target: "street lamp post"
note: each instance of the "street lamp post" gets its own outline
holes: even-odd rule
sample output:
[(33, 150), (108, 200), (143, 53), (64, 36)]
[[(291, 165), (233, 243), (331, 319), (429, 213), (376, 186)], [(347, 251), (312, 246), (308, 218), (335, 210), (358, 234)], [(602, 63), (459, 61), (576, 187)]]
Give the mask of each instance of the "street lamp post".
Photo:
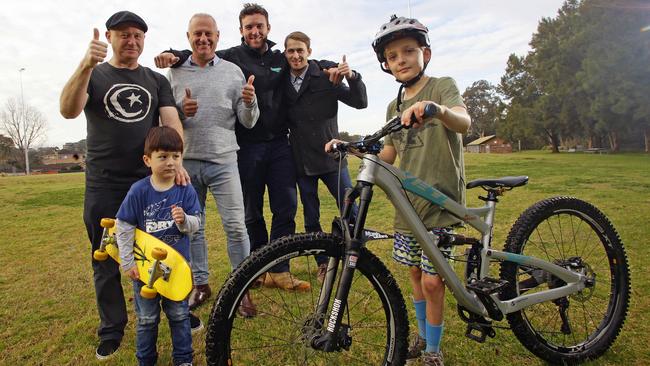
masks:
[[(21, 101), (22, 117), (23, 127), (27, 126), (26, 125), (25, 116), (25, 111), (24, 96), (23, 89), (22, 74), (26, 69), (23, 67), (19, 69), (21, 92)], [(28, 147), (27, 143), (28, 143), (26, 134), (24, 134), (23, 137), (24, 140), (23, 143), (25, 159), (25, 171), (26, 175), (30, 174), (29, 160), (28, 151)]]

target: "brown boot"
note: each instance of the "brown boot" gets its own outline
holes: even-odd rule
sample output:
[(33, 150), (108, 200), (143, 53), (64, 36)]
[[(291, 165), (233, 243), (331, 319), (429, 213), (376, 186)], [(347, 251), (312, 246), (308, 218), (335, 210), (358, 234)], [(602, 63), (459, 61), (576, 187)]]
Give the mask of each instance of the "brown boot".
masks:
[(311, 287), (309, 283), (301, 280), (292, 275), (290, 272), (283, 272), (277, 273), (267, 272), (266, 276), (264, 280), (264, 286), (271, 288), (280, 288), (285, 290), (296, 291), (308, 291)]
[(247, 318), (251, 318), (257, 316), (257, 307), (253, 302), (249, 292), (246, 292), (243, 297), (238, 308), (238, 312), (242, 317)]
[(264, 280), (266, 276), (266, 273), (264, 273), (258, 277), (250, 286), (249, 288), (251, 289), (255, 289), (259, 288), (264, 284)]
[(190, 310), (193, 310), (205, 303), (211, 295), (211, 287), (207, 284), (202, 285), (196, 285), (189, 298), (188, 303)]

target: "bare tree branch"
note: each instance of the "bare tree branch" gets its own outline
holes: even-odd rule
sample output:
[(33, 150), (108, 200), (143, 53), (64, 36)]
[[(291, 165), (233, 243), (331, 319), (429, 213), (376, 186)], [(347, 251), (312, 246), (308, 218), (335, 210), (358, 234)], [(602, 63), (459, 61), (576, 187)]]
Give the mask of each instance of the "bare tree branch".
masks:
[(17, 102), (16, 98), (10, 98), (6, 103), (4, 108), (0, 113), (0, 131), (3, 131), (12, 141), (15, 146), (24, 152), (46, 137), (47, 122), (42, 113), (34, 107), (26, 104), (24, 106)]

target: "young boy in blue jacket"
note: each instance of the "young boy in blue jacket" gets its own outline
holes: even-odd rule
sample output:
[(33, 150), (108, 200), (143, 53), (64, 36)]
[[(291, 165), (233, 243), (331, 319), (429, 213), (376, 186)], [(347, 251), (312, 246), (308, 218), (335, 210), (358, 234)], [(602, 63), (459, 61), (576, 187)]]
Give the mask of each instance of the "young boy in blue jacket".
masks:
[(168, 319), (173, 347), (172, 354), (174, 365), (191, 365), (193, 360), (192, 340), (189, 309), (187, 300), (173, 301), (159, 295), (152, 299), (146, 299), (140, 296), (140, 289), (144, 284), (140, 281), (133, 253), (133, 242), (136, 228), (144, 231), (167, 243), (189, 260), (189, 235), (198, 229), (200, 222), (200, 208), (196, 192), (191, 185), (184, 186), (175, 184), (176, 171), (181, 167), (183, 146), (183, 140), (173, 128), (162, 126), (152, 128), (146, 137), (143, 158), (146, 165), (151, 168), (151, 175), (136, 182), (131, 187), (117, 214), (117, 241), (119, 249), (122, 269), (133, 281), (135, 305), (137, 321), (136, 356), (140, 365), (154, 365), (157, 360), (156, 344), (161, 305)]

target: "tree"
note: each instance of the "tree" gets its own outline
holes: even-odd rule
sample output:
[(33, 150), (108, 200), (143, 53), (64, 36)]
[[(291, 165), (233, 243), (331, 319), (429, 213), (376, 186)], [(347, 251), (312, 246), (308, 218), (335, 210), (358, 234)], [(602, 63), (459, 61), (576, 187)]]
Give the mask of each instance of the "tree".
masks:
[(640, 142), (639, 136), (644, 136), (645, 149), (650, 152), (650, 105), (647, 101), (650, 89), (650, 32), (639, 31), (649, 24), (650, 8), (645, 2), (628, 0), (567, 0), (559, 10), (556, 18), (545, 18), (541, 20), (531, 42), (532, 51), (524, 57), (510, 56), (505, 74), (498, 88), (506, 97), (508, 102), (500, 128), (508, 134), (529, 137), (533, 135), (547, 139), (555, 152), (561, 141), (587, 140), (589, 146), (599, 145), (599, 141), (607, 141), (611, 150), (616, 151), (620, 149), (620, 140), (630, 136)]
[(502, 101), (498, 94), (496, 87), (485, 80), (480, 80), (475, 82), (469, 87), (465, 91), (462, 96), (467, 108), (468, 114), (472, 117), (472, 122), (468, 136), (474, 138), (482, 137), (496, 133), (497, 123), (500, 116)]
[(511, 54), (508, 60), (505, 74), (501, 79), (498, 90), (505, 98), (506, 105), (498, 124), (497, 131), (499, 135), (511, 141), (519, 141), (524, 148), (538, 148), (544, 144), (542, 139), (543, 133), (540, 127), (541, 114), (537, 111), (536, 106), (542, 95), (536, 80), (529, 71), (528, 58)]
[(578, 0), (569, 0), (559, 9), (557, 18), (545, 18), (541, 20), (530, 44), (533, 50), (528, 56), (529, 71), (536, 81), (542, 95), (535, 107), (541, 116), (540, 129), (548, 139), (554, 152), (558, 152), (560, 141), (569, 137), (582, 136), (581, 119), (576, 112), (579, 104), (586, 102), (575, 78), (575, 74), (580, 70), (581, 62), (584, 53), (585, 45), (576, 41), (576, 34), (580, 28), (580, 20), (578, 12), (579, 4)]
[(32, 106), (26, 105), (20, 105), (12, 98), (6, 102), (4, 110), (0, 111), (0, 126), (18, 149), (23, 151), (25, 158), (25, 169), (27, 174), (29, 161), (28, 153), (30, 148), (44, 138), (46, 133), (46, 121), (42, 113)]
[(0, 160), (5, 160), (9, 158), (13, 147), (14, 145), (12, 139), (1, 134), (0, 135)]
[(339, 134), (339, 139), (345, 141), (350, 142), (354, 142), (359, 141), (362, 137), (361, 135), (351, 134), (345, 131), (340, 131)]
[(580, 42), (588, 44), (582, 63), (582, 67), (575, 77), (583, 90), (589, 91), (590, 97), (589, 117), (594, 121), (594, 128), (605, 135), (613, 151), (618, 150), (620, 137), (624, 134), (644, 135), (645, 151), (650, 153), (650, 104), (647, 99), (650, 94), (650, 32), (641, 31), (647, 24), (650, 17), (650, 7), (645, 3), (634, 1), (620, 1), (588, 0), (581, 3), (581, 31), (578, 35)]

